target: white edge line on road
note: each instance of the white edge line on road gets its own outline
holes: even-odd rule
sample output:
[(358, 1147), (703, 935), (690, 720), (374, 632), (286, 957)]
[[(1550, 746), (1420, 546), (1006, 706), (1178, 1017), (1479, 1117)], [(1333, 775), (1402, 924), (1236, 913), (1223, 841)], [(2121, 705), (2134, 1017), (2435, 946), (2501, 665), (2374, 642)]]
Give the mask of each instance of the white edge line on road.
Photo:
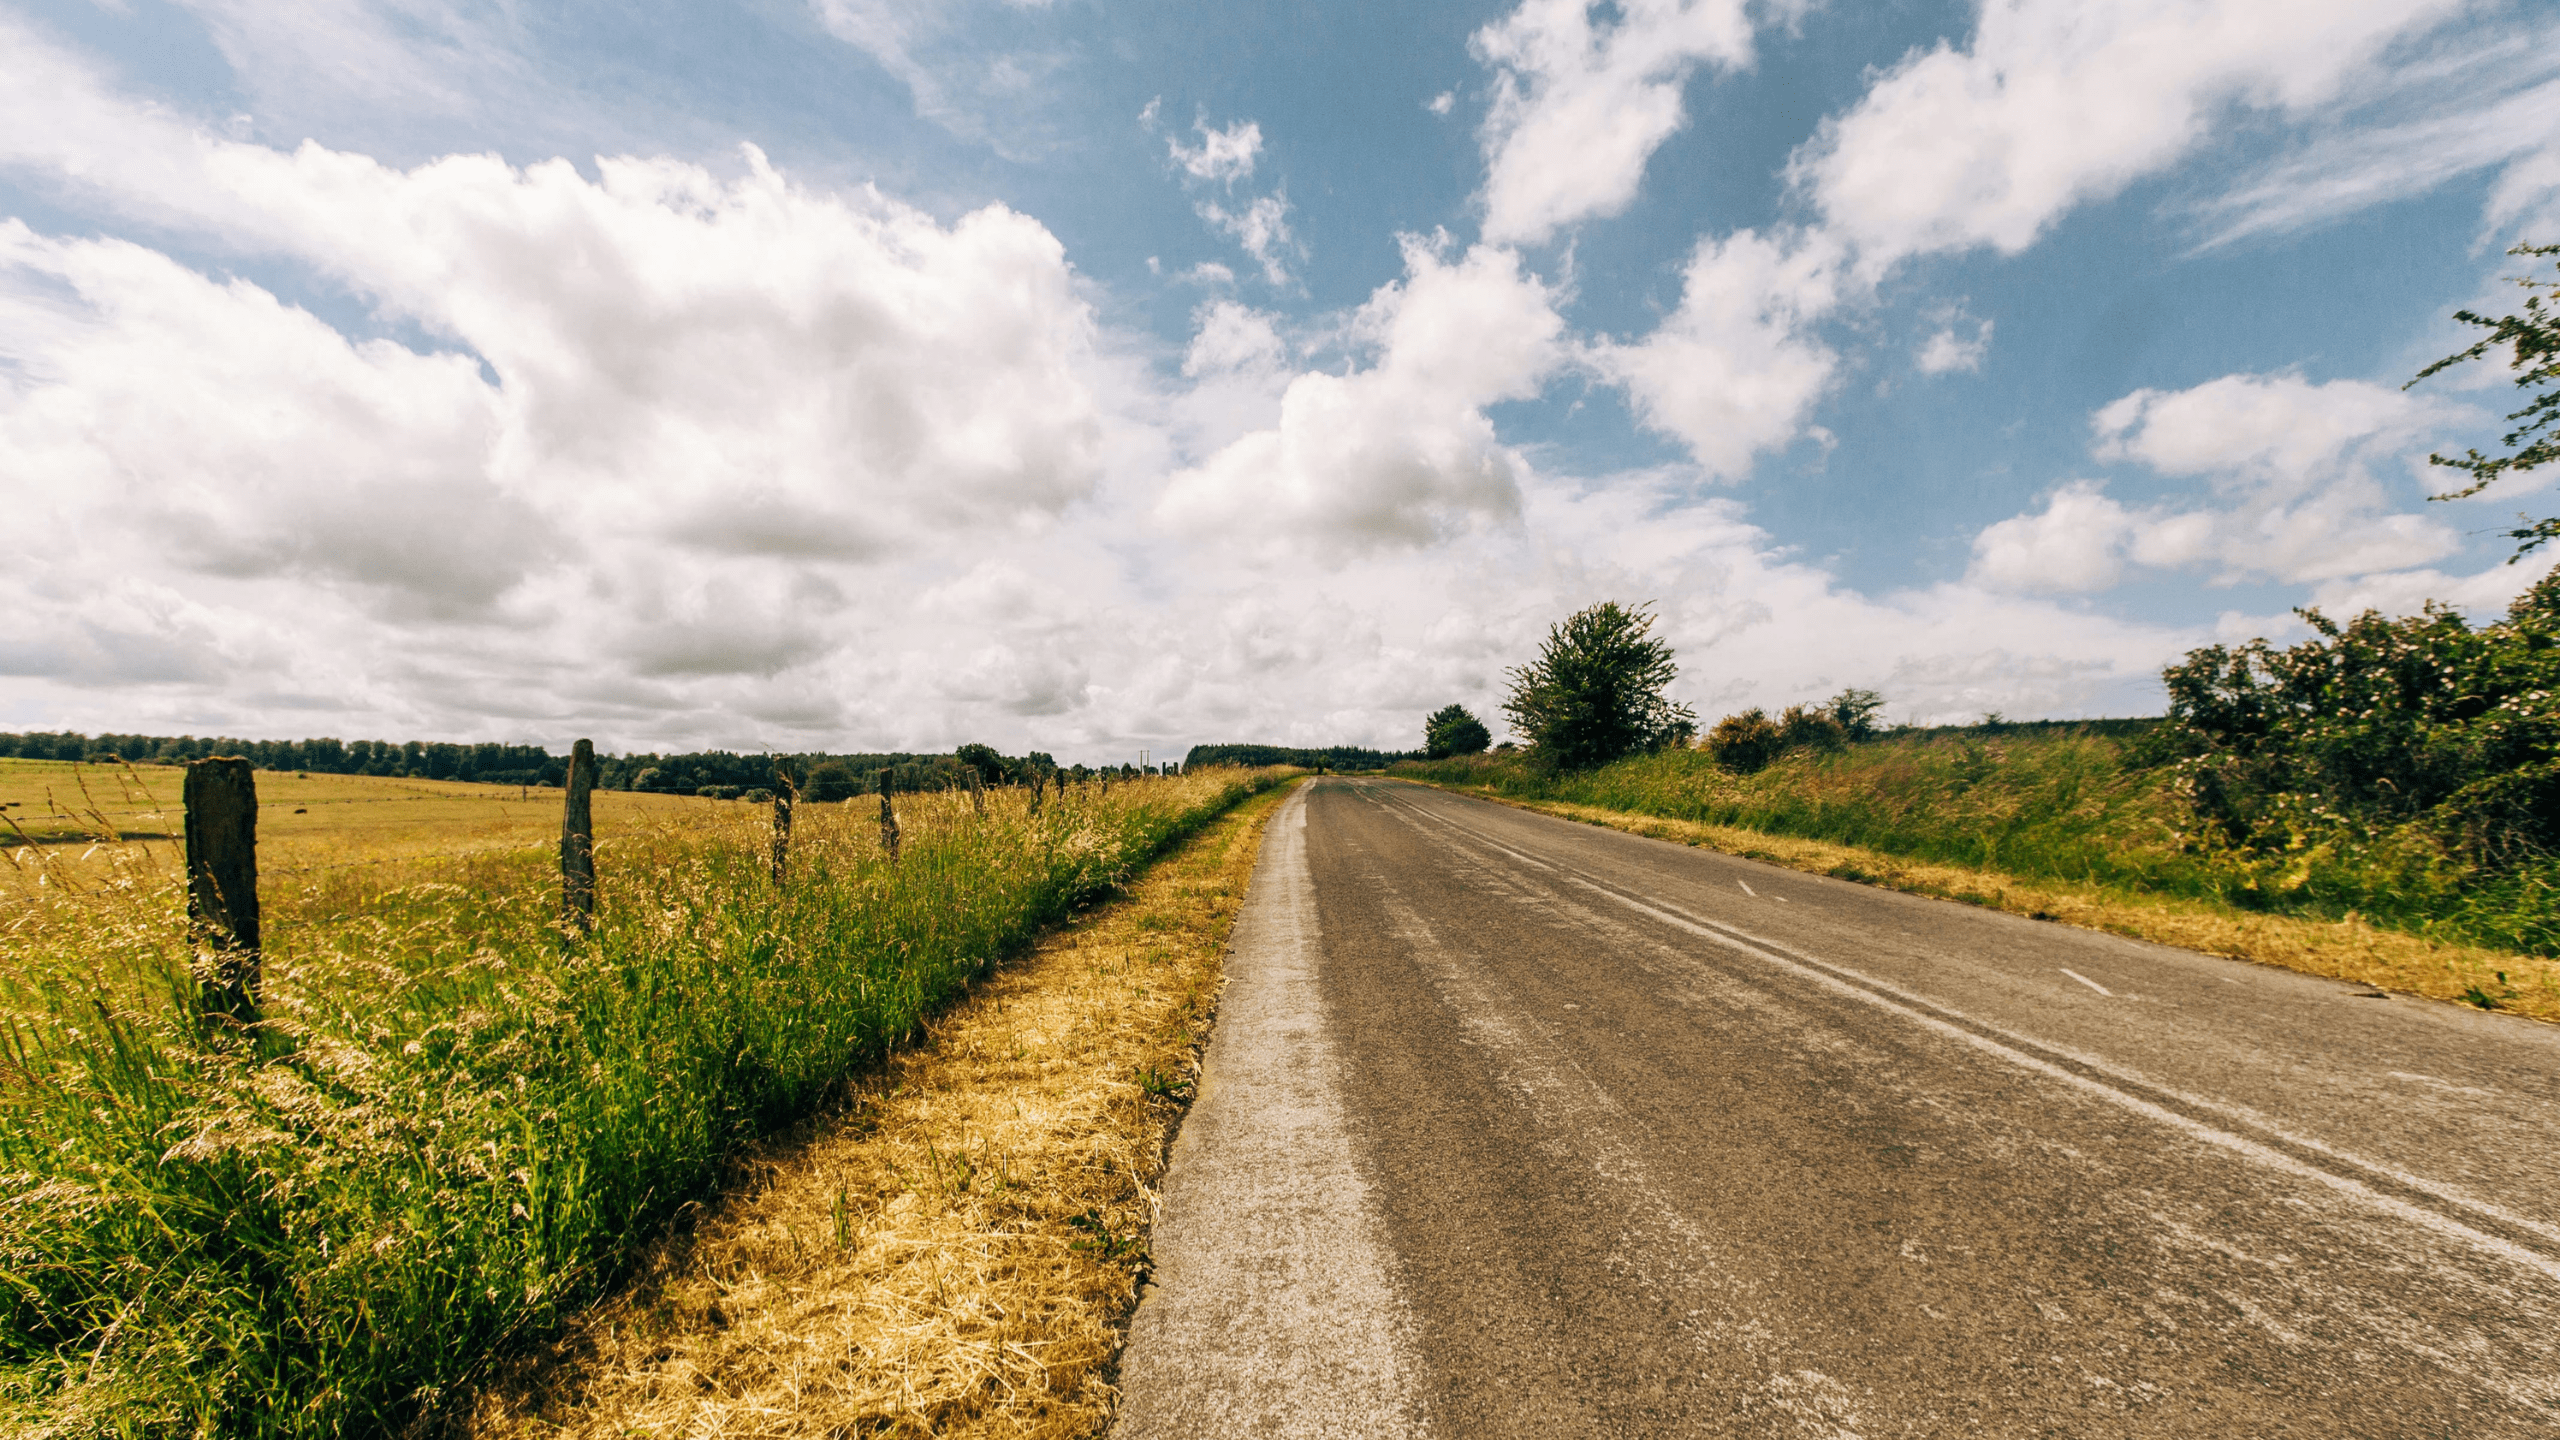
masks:
[[(2495, 1221), (2560, 1242), (2560, 1226), (2519, 1215), (2491, 1202), (2460, 1193), (2440, 1183), (2393, 1166), (2337, 1149), (2314, 1138), (2292, 1132), (2241, 1106), (2203, 1096), (2196, 1095), (2076, 1050), (2023, 1036), (1965, 1014), (1930, 998), (1884, 980), (1838, 966), (1864, 985), (1874, 987), (1875, 994), (1853, 985), (1845, 987), (1851, 992), (1900, 1010), (1894, 999), (1934, 1008), (2024, 1044), (2039, 1044), (2059, 1051), (2075, 1062), (2122, 1081), (2150, 1088), (2198, 1109), (2226, 1114), (2285, 1142), (2387, 1178), (2453, 1206), (2491, 1218)], [(1729, 925), (1730, 939), (1720, 931), (1698, 931), (1737, 949), (1818, 975), (1823, 973), (1812, 956), (1801, 957), (1811, 965), (1802, 965), (1756, 948), (1801, 955), (1784, 944)], [(1428, 815), (1433, 821), (1539, 869), (1555, 872), (1561, 868), (1520, 854), (1483, 833), (1443, 815), (1431, 815), (1417, 806), (1411, 806), (1415, 813)], [(1649, 910), (1653, 908), (1567, 871), (1567, 879), (1619, 902)], [(1671, 915), (1668, 920), (1677, 928), (1698, 929), (1691, 919)], [(2225, 983), (2239, 985), (2243, 981), (2227, 976), (2218, 977)], [(1994, 1041), (1988, 1043), (2003, 1053), (2015, 1053)], [(2112, 1094), (2122, 1094), (2098, 1082), (2093, 1082)], [(2137, 1097), (2123, 1096), (2127, 1101), (2145, 1105)], [(1825, 982), (1838, 985), (1846, 983), (1832, 980)], [(2317, 1167), (2305, 1167), (2320, 1175)], [(2464, 1234), (2477, 1233), (2463, 1227)]]
[(2103, 996), (2112, 997), (2113, 992), (2097, 982), (2066, 967), (2056, 967), (2065, 975)]
[[(1790, 971), (1842, 995), (1897, 1014), (1928, 1029), (2026, 1069), (2073, 1086), (2194, 1138), (2291, 1176), (2325, 1185), (2367, 1206), (2473, 1246), (2560, 1282), (2560, 1262), (2374, 1189), (2358, 1181), (2314, 1167), (2263, 1144), (2198, 1121), (1813, 968), (1726, 935), (1674, 913), (1576, 878), (1575, 883), (1661, 922)], [(2366, 1165), (2379, 1173), (2390, 1173), (2379, 1165)], [(1942, 1005), (1949, 1015), (1962, 1014)]]

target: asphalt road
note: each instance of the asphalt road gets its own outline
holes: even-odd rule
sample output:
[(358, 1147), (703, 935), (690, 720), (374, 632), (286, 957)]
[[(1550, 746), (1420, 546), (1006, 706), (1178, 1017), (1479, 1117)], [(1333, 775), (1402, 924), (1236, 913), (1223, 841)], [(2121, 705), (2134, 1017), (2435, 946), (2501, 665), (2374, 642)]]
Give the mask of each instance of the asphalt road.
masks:
[(2560, 1029), (1773, 868), (1385, 781), (1330, 779), (1308, 786), (1274, 818), (1237, 933), (1199, 1099), (1177, 1143), (1155, 1239), (1156, 1278), (1134, 1318), (1118, 1436), (2485, 1436), (2560, 1435)]

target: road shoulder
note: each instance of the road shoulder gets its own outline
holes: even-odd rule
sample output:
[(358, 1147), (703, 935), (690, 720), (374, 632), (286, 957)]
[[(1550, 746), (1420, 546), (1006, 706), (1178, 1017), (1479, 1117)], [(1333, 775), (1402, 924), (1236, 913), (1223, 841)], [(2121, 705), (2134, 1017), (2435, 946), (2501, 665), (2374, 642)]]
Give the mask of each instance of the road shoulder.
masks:
[(1421, 1431), (1409, 1332), (1375, 1198), (1354, 1159), (1334, 1032), (1318, 982), (1322, 940), (1306, 854), (1304, 789), (1273, 822), (1229, 951), (1218, 1026), (1205, 1063), (1201, 1095), (1176, 1144), (1156, 1238), (1157, 1276), (1133, 1321), (1117, 1440), (1203, 1436), (1385, 1437)]

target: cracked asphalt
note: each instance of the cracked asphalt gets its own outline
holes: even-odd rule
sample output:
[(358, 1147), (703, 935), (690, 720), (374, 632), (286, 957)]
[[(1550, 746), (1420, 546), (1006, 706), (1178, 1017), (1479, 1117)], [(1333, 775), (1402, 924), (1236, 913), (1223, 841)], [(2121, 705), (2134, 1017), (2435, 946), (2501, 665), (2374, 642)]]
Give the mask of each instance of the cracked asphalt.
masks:
[(1306, 785), (1273, 820), (1232, 948), (1199, 1098), (1177, 1144), (1155, 1237), (1156, 1275), (1133, 1320), (1118, 1436), (2555, 1436), (2560, 1423), (2560, 1028), (1802, 874), (1383, 780), (1333, 778)]

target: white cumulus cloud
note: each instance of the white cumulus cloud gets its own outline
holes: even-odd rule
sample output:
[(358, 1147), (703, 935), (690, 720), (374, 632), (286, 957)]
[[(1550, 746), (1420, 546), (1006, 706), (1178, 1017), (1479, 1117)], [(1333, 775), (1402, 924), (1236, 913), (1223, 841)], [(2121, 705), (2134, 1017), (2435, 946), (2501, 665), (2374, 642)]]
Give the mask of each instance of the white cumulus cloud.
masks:
[[(2230, 375), (2182, 391), (2138, 390), (2099, 410), (2092, 420), (2096, 459), (2135, 461), (2162, 475), (2208, 481), (2208, 494), (2136, 511), (2107, 496), (2097, 481), (2076, 481), (2054, 492), (2043, 511), (1998, 522), (1976, 536), (1971, 579), (1994, 588), (2049, 592), (2102, 590), (2117, 583), (2127, 562), (2162, 568), (2203, 567), (2219, 582), (2261, 578), (2308, 584), (2406, 571), (2451, 554), (2460, 544), (2452, 528), (2434, 516), (2396, 508), (2422, 492), (2411, 463), (2426, 452), (2426, 436), (2471, 412), (2358, 380), (2312, 383), (2294, 375)], [(2388, 485), (2376, 471), (2397, 471), (2402, 483)]]
[(1985, 528), (1975, 539), (1972, 580), (2006, 590), (2071, 593), (2104, 590), (2118, 583), (2123, 571), (2122, 550), (2135, 522), (2121, 506), (2104, 494), (2097, 481), (2075, 481), (2054, 492), (2042, 513), (2014, 517)]
[[(461, 155), (403, 169), (308, 143), (291, 154), (207, 136), (76, 83), (62, 86), (100, 127), (13, 136), (20, 169), (288, 265), (317, 293), (354, 298), (386, 333), (340, 328), (251, 281), (215, 276), (133, 241), (45, 235), (19, 221), (0, 226), (0, 507), (77, 541), (31, 557), (0, 583), (7, 604), (45, 644), (8, 646), (0, 663), (41, 696), (121, 683), (129, 725), (171, 705), (202, 730), (244, 704), (329, 729), (355, 713), (424, 733), (468, 734), (568, 713), (659, 741), (928, 726), (932, 718), (873, 709), (869, 687), (893, 671), (864, 639), (899, 632), (929, 644), (954, 620), (916, 609), (919, 578), (1069, 530), (1121, 450), (1117, 372), (1057, 239), (1024, 215), (990, 206), (946, 223), (868, 190), (808, 191), (748, 151), (731, 174), (668, 159), (603, 158), (593, 171)], [(1036, 710), (1062, 692), (1023, 681), (1014, 699)], [(1041, 562), (1063, 576), (1088, 565), (1072, 552)]]
[(1564, 359), (1554, 293), (1508, 251), (1481, 246), (1450, 262), (1432, 241), (1406, 237), (1406, 279), (1381, 288), (1353, 319), (1353, 331), (1379, 350), (1375, 366), (1342, 374), (1308, 371), (1287, 382), (1277, 425), (1244, 435), (1170, 482), (1159, 514), (1195, 534), (1232, 526), (1252, 535), (1274, 530), (1310, 538), (1325, 548), (1425, 544), (1478, 523), (1516, 516), (1525, 462), (1499, 441), (1484, 405), (1532, 396)]
[(1686, 122), (1681, 90), (1700, 63), (1739, 69), (1752, 59), (1752, 27), (1744, 0), (1632, 0), (1604, 7), (1587, 0), (1526, 0), (1512, 14), (1478, 31), (1471, 42), (1478, 57), (1495, 70), (1495, 95), (1481, 135), (1487, 160), (1484, 239), (1495, 244), (1537, 243), (1581, 219), (1618, 214), (1634, 199), (1652, 153)]
[(1847, 113), (1829, 119), (1792, 161), (1791, 175), (1874, 276), (1905, 255), (1991, 247), (2008, 254), (2024, 250), (2063, 212), (2083, 201), (2106, 198), (2185, 156), (2204, 138), (2218, 109), (2234, 103), (2299, 120), (2335, 103), (2393, 41), (2427, 30), (2464, 8), (2458, 0), (1986, 0), (1968, 43), (1915, 50), (1885, 72)]
[(1758, 455), (1787, 445), (1803, 431), (1814, 404), (1830, 384), (1839, 360), (1813, 328), (1839, 302), (1842, 279), (1839, 248), (1821, 233), (1763, 234), (1746, 230), (1722, 239), (1701, 239), (1685, 269), (1682, 302), (1654, 331), (1636, 343), (1601, 344), (1590, 353), (1596, 369), (1627, 387), (1642, 424), (1682, 441), (1703, 468), (1720, 477), (1745, 474)]

